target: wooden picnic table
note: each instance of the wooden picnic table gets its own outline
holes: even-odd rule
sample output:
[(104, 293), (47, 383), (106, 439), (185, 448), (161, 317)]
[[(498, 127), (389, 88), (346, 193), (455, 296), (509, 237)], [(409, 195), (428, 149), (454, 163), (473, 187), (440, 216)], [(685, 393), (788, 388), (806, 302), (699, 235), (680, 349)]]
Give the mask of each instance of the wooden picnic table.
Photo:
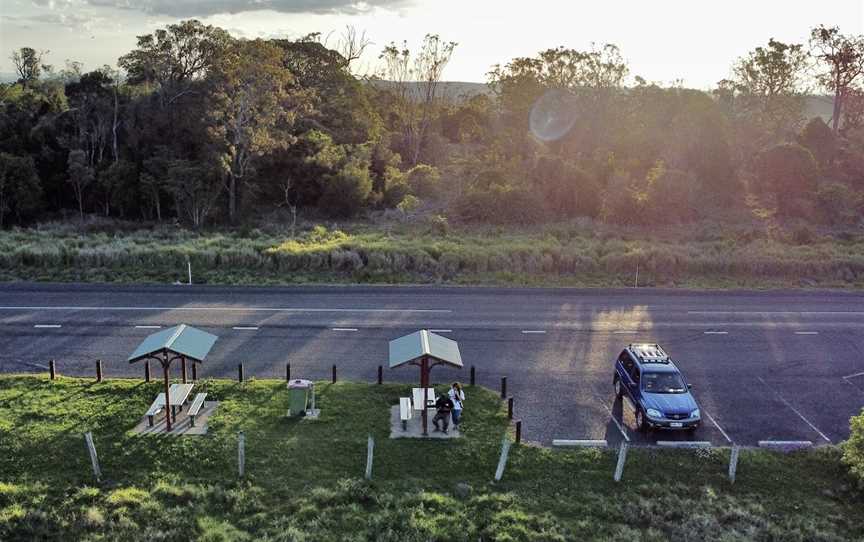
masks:
[[(176, 421), (176, 413), (178, 408), (182, 411), (182, 406), (186, 403), (194, 387), (194, 384), (172, 384), (169, 389), (169, 391), (172, 419)], [(164, 399), (164, 394), (160, 394), (160, 396)]]
[[(423, 410), (423, 400), (422, 402), (424, 388), (412, 388), (412, 403), (415, 410)], [(426, 407), (434, 407), (436, 398), (434, 388), (428, 387), (430, 388), (425, 388), (427, 391), (427, 396)]]

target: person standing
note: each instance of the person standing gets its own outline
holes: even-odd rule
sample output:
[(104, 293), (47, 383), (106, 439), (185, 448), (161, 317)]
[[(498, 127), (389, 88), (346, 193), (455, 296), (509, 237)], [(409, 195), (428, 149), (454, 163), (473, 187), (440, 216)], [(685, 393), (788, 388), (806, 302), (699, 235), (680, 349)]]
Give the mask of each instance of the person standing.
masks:
[(463, 408), (463, 403), (465, 399), (465, 395), (461, 385), (459, 382), (454, 382), (451, 388), (448, 392), (448, 396), (453, 403), (452, 418), (454, 427), (458, 428), (461, 420), (461, 416)]
[(453, 403), (449, 397), (449, 395), (440, 395), (436, 401), (435, 407), (437, 411), (432, 421), (436, 431), (441, 431), (439, 424), (440, 420), (443, 424), (443, 433), (448, 434), (449, 421), (453, 408)]

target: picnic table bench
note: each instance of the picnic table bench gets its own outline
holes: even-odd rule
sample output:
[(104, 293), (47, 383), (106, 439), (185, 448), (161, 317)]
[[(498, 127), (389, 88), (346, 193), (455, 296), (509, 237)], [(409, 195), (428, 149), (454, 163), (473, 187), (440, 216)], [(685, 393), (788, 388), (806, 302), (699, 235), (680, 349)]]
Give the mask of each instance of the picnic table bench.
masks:
[[(182, 405), (186, 403), (191, 392), (194, 386), (193, 384), (172, 384), (169, 389), (172, 419), (176, 420), (176, 413), (178, 408), (182, 410)], [(155, 417), (164, 410), (166, 402), (164, 392), (158, 394), (156, 398), (146, 413), (150, 427), (153, 427)]]
[(190, 406), (187, 414), (190, 420), (190, 426), (193, 427), (195, 426), (195, 421), (202, 407), (203, 407), (204, 401), (207, 395), (206, 393), (198, 393), (195, 397)]
[(407, 430), (407, 422), (411, 419), (413, 415), (413, 411), (411, 403), (411, 398), (407, 397), (401, 397), (400, 400), (400, 417), (402, 424), (403, 431)]

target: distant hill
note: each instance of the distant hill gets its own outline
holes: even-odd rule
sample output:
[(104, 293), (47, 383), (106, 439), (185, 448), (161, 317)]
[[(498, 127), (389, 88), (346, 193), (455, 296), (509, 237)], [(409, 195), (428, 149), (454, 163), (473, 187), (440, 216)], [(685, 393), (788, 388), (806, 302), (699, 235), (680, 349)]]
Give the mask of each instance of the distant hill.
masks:
[(18, 78), (17, 74), (9, 72), (0, 72), (0, 83), (8, 83), (15, 82)]

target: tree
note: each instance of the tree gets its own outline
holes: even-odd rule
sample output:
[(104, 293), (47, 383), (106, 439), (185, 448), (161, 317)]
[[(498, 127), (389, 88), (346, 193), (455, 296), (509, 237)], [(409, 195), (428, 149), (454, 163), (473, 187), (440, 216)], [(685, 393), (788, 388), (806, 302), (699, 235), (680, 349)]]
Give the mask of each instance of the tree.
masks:
[(220, 28), (202, 24), (199, 20), (187, 20), (157, 30), (152, 34), (138, 36), (137, 48), (129, 53), (120, 57), (117, 64), (128, 73), (128, 79), (131, 84), (152, 84), (157, 86), (163, 107), (172, 103), (182, 96), (193, 91), (190, 83), (204, 78), (218, 63), (222, 54), (230, 45), (232, 39), (226, 31)]
[(22, 47), (18, 51), (14, 51), (10, 57), (18, 76), (18, 83), (26, 89), (39, 79), (42, 71), (51, 68), (42, 62), (42, 58), (49, 51), (38, 51), (29, 47)]
[(307, 95), (291, 88), (292, 74), (282, 67), (282, 50), (275, 45), (261, 40), (237, 42), (221, 59), (212, 76), (213, 82), (210, 94), (210, 132), (223, 168), (228, 196), (228, 217), (232, 223), (236, 221), (241, 186), (252, 186), (255, 162), (262, 156), (276, 149), (285, 148), (294, 140), (289, 131), (299, 111), (306, 106)]
[(78, 205), (80, 218), (83, 222), (84, 212), (84, 194), (86, 190), (93, 181), (95, 177), (93, 168), (89, 166), (87, 155), (83, 150), (77, 149), (69, 152), (68, 159), (68, 175), (66, 180), (73, 188), (75, 198)]
[(186, 160), (177, 160), (172, 162), (168, 170), (168, 184), (173, 192), (182, 211), (196, 228), (201, 227), (208, 216), (212, 212), (221, 190), (221, 184), (218, 174), (206, 166), (201, 164)]
[(19, 222), (23, 217), (38, 209), (42, 194), (42, 187), (31, 156), (17, 156), (3, 152), (0, 155), (0, 229), (5, 225), (7, 216), (13, 214)]
[(372, 189), (372, 181), (369, 174), (368, 165), (356, 160), (351, 160), (337, 172), (326, 176), (323, 181), (324, 187), (319, 207), (330, 215), (340, 217), (351, 217), (358, 213), (366, 203)]
[(780, 137), (792, 130), (800, 123), (803, 106), (803, 81), (809, 55), (800, 44), (787, 44), (770, 38), (768, 47), (758, 47), (737, 62), (733, 69), (735, 75), (734, 88), (739, 95), (737, 101), (741, 107), (741, 113), (748, 116), (754, 116), (756, 121), (776, 137)]
[(405, 152), (403, 156), (409, 166), (418, 164), (420, 153), (440, 97), (439, 86), (444, 70), (451, 59), (457, 43), (444, 41), (437, 34), (427, 34), (418, 53), (413, 57), (405, 42), (399, 48), (395, 43), (391, 43), (384, 49), (379, 58), (383, 61), (383, 77), (395, 87), (394, 105), (400, 118)]
[(439, 172), (435, 167), (424, 164), (419, 164), (408, 171), (406, 175), (407, 179), (407, 183), (411, 193), (423, 200), (434, 200), (439, 198), (441, 194), (441, 177)]
[(784, 217), (789, 217), (800, 214), (804, 202), (811, 200), (816, 188), (817, 164), (810, 151), (797, 143), (783, 143), (771, 147), (761, 152), (756, 161), (756, 192), (772, 197), (776, 203), (778, 214)]
[(864, 76), (864, 36), (848, 36), (841, 34), (838, 27), (827, 27), (822, 25), (812, 30), (810, 44), (815, 56), (822, 64), (823, 70), (818, 76), (818, 80), (825, 88), (834, 93), (834, 98), (832, 120), (832, 128), (835, 133), (839, 131), (845, 103), (847, 97), (852, 91), (857, 81)]
[(815, 117), (806, 124), (798, 138), (799, 143), (811, 151), (820, 166), (824, 168), (831, 165), (836, 155), (838, 144), (837, 137), (827, 125), (821, 117)]

